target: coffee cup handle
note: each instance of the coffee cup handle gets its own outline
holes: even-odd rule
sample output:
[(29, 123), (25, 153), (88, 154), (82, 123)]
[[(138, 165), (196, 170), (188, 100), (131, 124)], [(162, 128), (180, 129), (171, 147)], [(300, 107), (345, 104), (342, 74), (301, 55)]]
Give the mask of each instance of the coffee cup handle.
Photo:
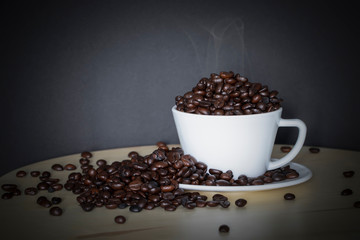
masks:
[(281, 167), (289, 162), (294, 159), (301, 149), (304, 143), (306, 135), (307, 129), (307, 128), (304, 122), (298, 119), (280, 119), (279, 126), (280, 127), (297, 127), (299, 130), (298, 137), (296, 142), (292, 149), (288, 154), (283, 157), (279, 159), (271, 159), (270, 164), (269, 162), (268, 170), (272, 170)]

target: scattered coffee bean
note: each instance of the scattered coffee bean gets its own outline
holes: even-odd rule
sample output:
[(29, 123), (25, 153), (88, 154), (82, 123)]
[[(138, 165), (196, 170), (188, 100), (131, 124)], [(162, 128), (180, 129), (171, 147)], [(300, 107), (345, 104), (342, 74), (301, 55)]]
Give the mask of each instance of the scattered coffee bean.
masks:
[(142, 208), (137, 205), (132, 205), (134, 206), (130, 206), (129, 210), (132, 212), (141, 212), (142, 210)]
[(83, 210), (87, 212), (92, 211), (95, 206), (95, 204), (90, 202), (85, 202), (79, 205), (81, 206)]
[(41, 176), (47, 178), (48, 178), (52, 175), (51, 174), (49, 171), (46, 171), (42, 172)]
[(64, 167), (64, 169), (69, 171), (76, 170), (77, 167), (73, 164), (66, 164)]
[(295, 171), (290, 171), (292, 172), (288, 172), (286, 175), (287, 180), (288, 179), (292, 179), (297, 178), (299, 177), (299, 173)]
[(86, 151), (85, 151), (81, 153), (81, 157), (87, 159), (92, 157), (93, 156), (90, 152)]
[(282, 152), (287, 153), (291, 151), (292, 147), (288, 146), (282, 146), (280, 149)]
[(51, 200), (52, 204), (56, 205), (61, 203), (62, 201), (63, 200), (59, 197), (52, 197)]
[(58, 164), (54, 164), (53, 166), (52, 164), (52, 169), (56, 171), (63, 171), (64, 169), (62, 165)]
[(118, 206), (119, 209), (123, 209), (128, 207), (129, 205), (126, 203), (120, 203)]
[(16, 177), (25, 177), (27, 174), (25, 171), (21, 170), (16, 173)]
[(226, 200), (227, 201), (221, 201), (219, 202), (220, 206), (224, 208), (228, 208), (231, 204), (230, 201)]
[(39, 177), (40, 175), (40, 171), (31, 171), (30, 174), (32, 177)]
[(241, 199), (237, 199), (235, 202), (235, 205), (238, 207), (243, 207), (247, 204), (247, 200), (240, 198)]
[(63, 212), (63, 210), (59, 207), (53, 207), (49, 209), (49, 211), (50, 215), (55, 216), (61, 216)]
[(357, 202), (354, 202), (353, 206), (356, 208), (360, 208), (360, 201), (355, 201)]
[(34, 187), (29, 187), (28, 189), (27, 187), (24, 191), (25, 195), (36, 195), (38, 193), (38, 189)]
[(286, 175), (285, 174), (280, 172), (277, 172), (273, 174), (272, 177), (273, 181), (281, 181), (286, 179)]
[(312, 153), (319, 153), (320, 151), (320, 149), (315, 147), (311, 147), (310, 149), (309, 147), (309, 151)]
[(11, 199), (14, 195), (12, 192), (5, 192), (7, 193), (3, 193), (1, 198), (5, 200)]
[[(268, 171), (264, 175), (257, 178), (249, 178), (245, 176), (240, 176), (236, 181), (230, 170), (225, 172), (215, 169), (210, 169), (207, 173), (207, 165), (201, 162), (197, 162), (195, 158), (185, 154), (181, 148), (177, 147), (170, 149), (163, 143), (159, 143), (158, 149), (147, 155), (141, 156), (138, 152), (132, 151), (128, 155), (131, 159), (125, 160), (118, 162), (108, 163), (103, 159), (96, 161), (97, 167), (90, 165), (90, 160), (85, 158), (81, 158), (80, 163), (82, 166), (82, 173), (74, 172), (68, 175), (68, 180), (64, 185), (65, 189), (78, 195), (76, 199), (84, 211), (90, 211), (95, 207), (104, 207), (112, 209), (117, 208), (121, 209), (130, 206), (129, 210), (133, 212), (138, 212), (144, 209), (150, 210), (160, 206), (167, 211), (174, 211), (180, 205), (188, 209), (193, 209), (196, 207), (215, 207), (220, 206), (227, 209), (230, 205), (227, 197), (221, 194), (215, 194), (211, 201), (207, 201), (207, 197), (197, 192), (187, 192), (179, 188), (179, 183), (185, 184), (208, 185), (241, 186), (253, 184), (258, 184), (257, 181), (263, 184), (273, 181), (272, 177), (279, 181), (286, 178), (286, 174), (292, 173), (294, 178), (297, 176), (296, 171), (292, 169), (288, 166)], [(52, 191), (55, 184), (61, 184), (50, 181), (50, 178), (44, 178), (39, 187), (46, 188), (47, 184)], [(237, 202), (239, 206), (245, 204)], [(265, 177), (270, 178), (265, 182)], [(276, 175), (280, 174), (280, 178)]]
[(351, 170), (349, 171), (344, 171), (343, 174), (344, 177), (349, 178), (353, 177), (355, 173), (355, 172)]
[(2, 184), (1, 188), (5, 191), (11, 192), (15, 190), (16, 188), (17, 190), (17, 185), (15, 184)]
[(295, 195), (292, 193), (287, 193), (284, 195), (284, 199), (287, 200), (294, 200), (295, 199)]
[(48, 208), (52, 206), (52, 205), (51, 201), (46, 198), (47, 197), (42, 196), (37, 199), (37, 204), (38, 204), (43, 207)]
[(227, 197), (221, 194), (215, 194), (215, 196), (214, 194), (212, 198), (213, 200), (214, 201), (226, 201), (229, 199)]
[(117, 215), (114, 219), (115, 223), (122, 224), (124, 224), (126, 222), (126, 218), (124, 216), (120, 215), (118, 217)]
[(47, 183), (45, 182), (41, 182), (37, 184), (37, 189), (40, 190), (49, 190), (47, 189), (51, 186)]
[(346, 196), (354, 194), (352, 193), (354, 192), (350, 189), (344, 189), (341, 193), (342, 196)]
[(219, 228), (219, 232), (224, 233), (228, 233), (230, 230), (229, 226), (224, 224), (225, 225), (221, 225)]

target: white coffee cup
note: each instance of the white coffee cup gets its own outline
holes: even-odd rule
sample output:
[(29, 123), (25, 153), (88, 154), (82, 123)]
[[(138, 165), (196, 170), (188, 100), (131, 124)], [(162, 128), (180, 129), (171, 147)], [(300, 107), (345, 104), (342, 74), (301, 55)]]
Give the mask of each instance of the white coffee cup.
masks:
[[(281, 119), (282, 108), (272, 112), (248, 115), (234, 115), (226, 116), (204, 115), (183, 112), (176, 110), (176, 106), (173, 106), (172, 111), (181, 147), (185, 154), (189, 154), (194, 157), (199, 161), (206, 163), (209, 169), (212, 168), (224, 171), (232, 170), (235, 179), (243, 174), (249, 177), (257, 177), (263, 174), (268, 170), (275, 169), (285, 165), (295, 158), (301, 149), (304, 143), (307, 129), (303, 121), (296, 119)], [(283, 157), (279, 159), (272, 159), (271, 156), (277, 132), (279, 127), (297, 127), (299, 131), (297, 140), (291, 151)]]

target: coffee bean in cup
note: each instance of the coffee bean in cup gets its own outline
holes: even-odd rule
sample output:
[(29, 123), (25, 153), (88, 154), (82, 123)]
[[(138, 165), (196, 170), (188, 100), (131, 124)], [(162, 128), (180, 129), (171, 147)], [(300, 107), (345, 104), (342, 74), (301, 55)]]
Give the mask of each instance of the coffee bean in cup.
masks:
[(179, 111), (190, 113), (206, 115), (231, 115), (256, 114), (274, 111), (281, 107), (282, 98), (278, 98), (278, 91), (269, 89), (268, 86), (257, 83), (252, 83), (245, 77), (239, 74), (235, 74), (231, 71), (227, 72), (223, 72), (218, 73), (212, 73), (209, 78), (204, 77), (194, 86), (192, 90), (187, 92), (184, 95), (175, 97), (176, 109)]

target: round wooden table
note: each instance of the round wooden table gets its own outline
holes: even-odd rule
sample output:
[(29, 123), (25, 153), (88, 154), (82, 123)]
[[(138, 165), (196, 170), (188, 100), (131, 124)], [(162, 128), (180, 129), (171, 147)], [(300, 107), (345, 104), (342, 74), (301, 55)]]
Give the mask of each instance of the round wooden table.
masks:
[[(80, 154), (66, 156), (35, 163), (12, 171), (0, 178), (0, 184), (11, 183), (17, 184), (23, 193), (8, 200), (0, 199), (0, 238), (5, 240), (14, 239), (154, 239), (177, 239), (181, 240), (194, 239), (202, 239), (206, 240), (215, 239), (360, 239), (360, 209), (353, 206), (355, 201), (360, 201), (360, 152), (335, 149), (321, 148), (319, 153), (311, 153), (308, 146), (304, 146), (293, 162), (301, 164), (310, 169), (313, 175), (311, 179), (298, 185), (278, 189), (258, 191), (220, 192), (228, 197), (231, 204), (229, 208), (215, 207), (196, 208), (191, 210), (180, 206), (173, 212), (169, 212), (159, 207), (152, 210), (144, 210), (138, 213), (131, 212), (127, 209), (116, 209), (96, 208), (90, 212), (84, 212), (76, 201), (76, 195), (65, 189), (51, 193), (47, 191), (41, 191), (35, 196), (25, 195), (23, 191), (28, 187), (34, 187), (40, 182), (38, 178), (30, 176), (29, 172), (34, 170), (51, 172), (53, 178), (59, 178), (64, 184), (71, 171), (55, 171), (50, 168), (55, 163), (63, 164), (72, 163), (79, 168), (73, 171), (80, 171), (79, 164)], [(136, 151), (143, 155), (150, 154), (157, 146), (141, 146), (98, 151), (93, 152), (92, 165), (99, 159), (104, 159), (110, 162), (128, 159), (127, 154), (131, 151)], [(59, 205), (64, 211), (62, 216), (55, 217), (49, 214), (49, 209), (36, 205), (36, 200), (39, 196), (54, 197), (60, 197), (64, 200)], [(234, 203), (237, 198), (244, 198), (248, 202), (246, 206), (242, 208), (237, 207)], [(127, 219), (126, 224), (115, 224), (114, 217), (118, 215), (124, 215)], [(274, 145), (273, 157), (279, 157), (283, 155), (280, 149), (281, 145)], [(229, 233), (219, 233), (218, 229), (221, 224), (227, 224), (230, 228)], [(295, 194), (295, 200), (290, 201), (283, 198), (284, 194), (289, 192)], [(344, 178), (343, 171), (354, 170), (356, 174), (350, 178)], [(341, 196), (342, 189), (353, 189), (353, 195)], [(20, 178), (15, 176), (18, 170), (23, 170), (29, 173), (24, 177)], [(210, 198), (217, 192), (199, 192)], [(1, 194), (5, 193), (1, 188)], [(168, 145), (171, 147), (179, 145)]]

